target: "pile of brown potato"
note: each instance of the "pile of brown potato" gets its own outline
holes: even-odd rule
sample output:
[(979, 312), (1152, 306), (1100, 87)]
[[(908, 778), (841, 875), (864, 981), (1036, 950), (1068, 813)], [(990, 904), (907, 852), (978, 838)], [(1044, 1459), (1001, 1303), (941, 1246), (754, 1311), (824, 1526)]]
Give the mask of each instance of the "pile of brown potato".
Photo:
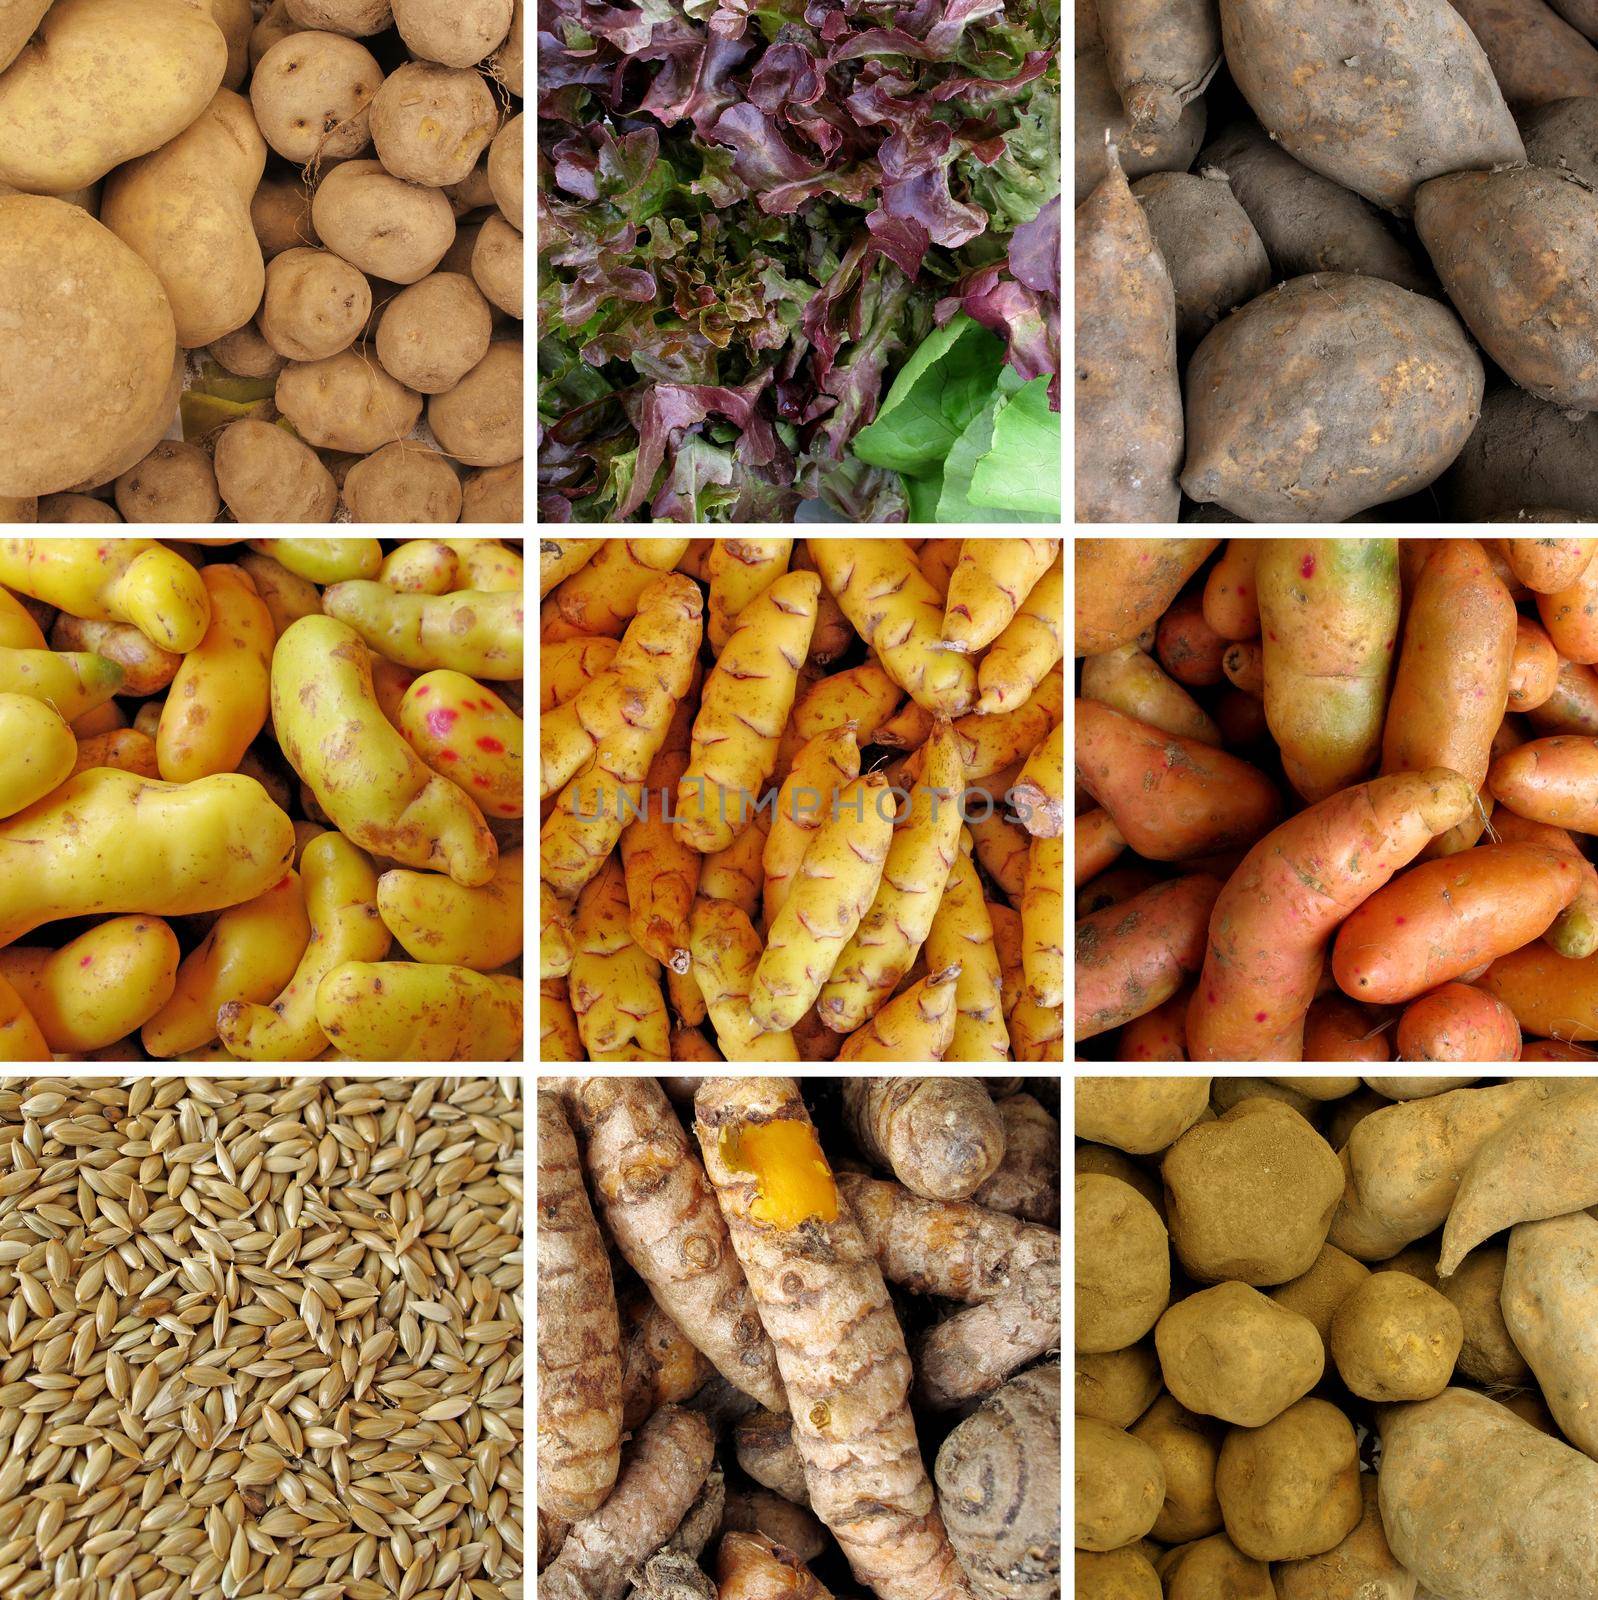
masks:
[(517, 522), (522, 508), (522, 0), (8, 0), (0, 5), (0, 443), (0, 522)]

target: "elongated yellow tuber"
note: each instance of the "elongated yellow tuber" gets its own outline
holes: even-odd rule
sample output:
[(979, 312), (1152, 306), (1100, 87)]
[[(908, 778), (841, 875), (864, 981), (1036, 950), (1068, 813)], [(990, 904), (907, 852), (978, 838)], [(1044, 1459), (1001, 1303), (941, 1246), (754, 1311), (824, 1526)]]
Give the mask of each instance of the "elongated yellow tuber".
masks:
[(1059, 539), (979, 539), (965, 540), (958, 562), (950, 576), (941, 636), (958, 649), (973, 652), (983, 650), (1002, 633), (1039, 579), (1060, 556), (1061, 545)]
[(975, 697), (975, 668), (965, 656), (945, 646), (941, 637), (943, 600), (925, 576), (903, 540), (873, 538), (865, 540), (810, 540), (809, 549), (818, 571), (857, 632), (871, 645), (886, 672), (920, 704), (933, 713), (955, 718), (970, 709)]

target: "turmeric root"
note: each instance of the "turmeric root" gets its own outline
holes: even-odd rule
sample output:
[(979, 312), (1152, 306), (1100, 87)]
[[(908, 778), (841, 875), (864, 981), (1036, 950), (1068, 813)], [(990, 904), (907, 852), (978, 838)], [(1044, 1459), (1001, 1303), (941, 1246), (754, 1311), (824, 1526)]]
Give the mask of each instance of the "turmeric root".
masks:
[(638, 1432), (627, 1451), (625, 1463), (608, 1498), (597, 1510), (572, 1526), (556, 1558), (539, 1578), (539, 1590), (546, 1600), (623, 1600), (634, 1567), (658, 1548), (682, 1520), (702, 1488), (712, 1463), (714, 1440), (710, 1426), (696, 1413), (665, 1405)]
[(675, 1322), (651, 1296), (640, 1291), (636, 1298), (643, 1302), (636, 1324), (624, 1335), (622, 1359), (623, 1406), (623, 1429), (631, 1434), (661, 1406), (687, 1400), (695, 1394), (714, 1370), (708, 1358), (696, 1348)]
[(1035, 1367), (1011, 1380), (949, 1434), (938, 1451), (934, 1472), (950, 1537), (974, 1586), (988, 1600), (1026, 1600), (1060, 1590), (1061, 1504), (1058, 1491), (1061, 1429), (1061, 1369), (1053, 1363)]
[(909, 1192), (934, 1199), (961, 1200), (970, 1197), (999, 1167), (1005, 1151), (1003, 1123), (984, 1086), (976, 1078), (888, 1077), (844, 1080), (842, 1087), (846, 1117), (853, 1138), (868, 1157), (891, 1170)]
[(598, 1204), (619, 1251), (682, 1331), (727, 1378), (773, 1412), (785, 1409), (786, 1400), (772, 1350), (731, 1247), (724, 1222), (702, 1166), (659, 1084), (652, 1078), (587, 1077), (575, 1080), (568, 1100)]
[(853, 1174), (841, 1174), (837, 1185), (886, 1277), (912, 1290), (975, 1303), (935, 1326), (920, 1342), (916, 1366), (919, 1389), (929, 1404), (941, 1408), (996, 1389), (1012, 1371), (1058, 1345), (1061, 1319), (1060, 1238), (1054, 1230), (1022, 1222), (967, 1202), (923, 1200), (902, 1186)]
[(748, 826), (753, 813), (748, 797), (756, 796), (775, 768), (781, 735), (788, 721), (814, 623), (820, 581), (814, 573), (794, 572), (778, 579), (743, 610), (705, 685), (693, 731), (691, 760), (679, 787), (675, 831), (680, 841), (704, 853), (725, 849)]
[(1059, 1123), (1030, 1093), (1018, 1092), (999, 1099), (995, 1104), (1005, 1130), (1005, 1157), (991, 1177), (971, 1197), (976, 1204), (1030, 1221), (1058, 1228), (1061, 1214), (1061, 1131)]
[(717, 1556), (716, 1570), (719, 1600), (833, 1600), (830, 1592), (810, 1573), (799, 1556), (760, 1533), (729, 1532), (724, 1535)]
[(576, 1143), (559, 1100), (551, 1093), (539, 1092), (538, 1107), (538, 1499), (543, 1511), (568, 1522), (584, 1517), (604, 1502), (616, 1479), (619, 1465), (622, 1400), (618, 1320), (607, 1255), (581, 1181)]
[(789, 1415), (763, 1410), (735, 1424), (733, 1432), (734, 1451), (739, 1465), (751, 1479), (798, 1505), (808, 1505), (808, 1490), (805, 1482), (803, 1463), (793, 1442), (792, 1419)]
[(883, 668), (913, 699), (935, 714), (954, 718), (969, 710), (975, 697), (975, 668), (965, 656), (946, 647), (942, 638), (943, 602), (903, 540), (873, 538), (868, 540), (809, 540), (809, 551), (823, 580), (858, 633), (872, 646)]
[(965, 539), (958, 562), (949, 579), (941, 637), (957, 649), (973, 653), (984, 649), (1004, 631), (1036, 583), (1060, 556), (1061, 546), (1059, 539)]
[(911, 1371), (903, 1337), (880, 1271), (836, 1187), (793, 1079), (707, 1078), (696, 1099), (696, 1132), (736, 1249), (777, 1354), (813, 1509), (835, 1534), (857, 1577), (883, 1600), (969, 1600), (970, 1590), (945, 1534), (920, 1457), (907, 1400)]
[(746, 1532), (764, 1535), (805, 1562), (816, 1560), (827, 1548), (826, 1534), (821, 1524), (810, 1511), (765, 1489), (727, 1492), (723, 1513), (722, 1527), (724, 1532)]
[(831, 813), (813, 836), (780, 914), (767, 931), (767, 944), (759, 962), (750, 1002), (754, 1020), (764, 1032), (789, 1031), (816, 1000), (838, 959), (874, 899), (892, 837), (892, 818), (885, 803), (888, 783), (881, 773), (857, 778), (841, 790)]

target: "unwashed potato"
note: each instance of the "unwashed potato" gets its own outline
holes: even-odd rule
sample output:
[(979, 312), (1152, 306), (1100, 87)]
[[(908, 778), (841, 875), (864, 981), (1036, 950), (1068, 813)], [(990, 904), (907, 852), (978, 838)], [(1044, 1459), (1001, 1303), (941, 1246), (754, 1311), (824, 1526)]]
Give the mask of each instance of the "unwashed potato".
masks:
[(522, 234), (497, 213), (485, 221), (479, 232), (472, 259), (472, 276), (487, 299), (501, 310), (518, 319), (523, 316), (524, 250)]
[(182, 374), (171, 307), (155, 273), (112, 233), (78, 208), (40, 196), (0, 198), (0, 305), (6, 309), (0, 332), (0, 432), (0, 494), (15, 496), (46, 494), (107, 481), (142, 457), (164, 432), (175, 410)]
[(504, 43), (490, 59), (490, 68), (498, 79), (518, 98), (522, 97), (524, 65), (523, 30), (524, 0), (514, 0), (514, 11), (509, 33)]
[(519, 460), (503, 466), (481, 469), (467, 474), (463, 484), (463, 498), (460, 521), (464, 523), (519, 523), (523, 514), (523, 462)]
[(389, 0), (284, 0), (288, 17), (305, 29), (327, 31), (355, 37), (362, 37), (376, 34), (391, 26), (393, 18)]
[(225, 37), (228, 51), (227, 66), (222, 87), (231, 90), (238, 90), (247, 78), (249, 67), (249, 44), (255, 22), (251, 0), (200, 0)]
[(409, 62), (397, 68), (382, 84), (372, 102), (370, 114), (372, 141), (385, 170), (410, 182), (438, 188), (465, 180), (494, 138), (499, 124), (498, 106), (484, 78), (476, 71), (446, 67), (430, 62)]
[(370, 144), (369, 106), (383, 79), (382, 70), (369, 51), (353, 39), (327, 32), (293, 33), (270, 48), (256, 66), (249, 93), (262, 134), (275, 151), (296, 164), (356, 156)]
[(524, 168), (523, 159), (523, 115), (519, 113), (505, 124), (494, 138), (488, 152), (487, 176), (502, 215), (520, 231), (523, 223)]
[(455, 241), (439, 262), (435, 270), (441, 272), (450, 272), (471, 278), (472, 261), (482, 226), (481, 222), (468, 221), (457, 225)]
[(215, 520), (221, 502), (211, 458), (199, 446), (181, 441), (163, 440), (138, 464), (117, 478), (114, 491), (117, 506), (125, 520), (132, 523), (207, 523)]
[(394, 20), (402, 38), (413, 54), (451, 67), (468, 67), (480, 62), (505, 40), (512, 24), (512, 0), (396, 0), (393, 6)]
[(402, 441), (387, 445), (350, 468), (341, 491), (354, 523), (452, 523), (459, 519), (463, 492), (456, 471), (442, 455), (418, 443)]
[(261, 308), (260, 331), (266, 342), (286, 359), (302, 362), (319, 360), (350, 347), (364, 327), (371, 310), (371, 289), (363, 273), (330, 251), (312, 249), (292, 249), (274, 258), (267, 269), (264, 301)]
[(315, 246), (318, 242), (311, 216), (312, 193), (297, 174), (288, 176), (269, 173), (261, 181), (251, 202), (251, 219), (265, 259), (269, 261), (288, 249)]
[(105, 183), (100, 220), (145, 260), (160, 279), (172, 308), (180, 344), (189, 349), (205, 345), (248, 323), (260, 304), (265, 272), (261, 248), (251, 222), (250, 205), (265, 166), (266, 148), (247, 100), (229, 90), (220, 90), (201, 114), (184, 132), (152, 153), (119, 167)]
[(494, 323), (488, 304), (471, 278), (456, 273), (436, 272), (403, 290), (390, 301), (377, 325), (376, 352), (385, 369), (400, 382), (422, 394), (434, 394), (453, 389), (488, 353)]
[(421, 416), (422, 398), (392, 378), (364, 345), (310, 363), (291, 362), (279, 376), (276, 388), (277, 407), (307, 443), (323, 448), (365, 455), (406, 436)]
[(363, 271), (394, 283), (413, 284), (433, 270), (455, 239), (455, 220), (447, 197), (439, 190), (406, 182), (391, 175), (376, 161), (348, 161), (327, 174), (318, 187), (312, 205), (312, 220), (323, 243)]
[(496, 466), (520, 459), (523, 453), (523, 352), (520, 340), (491, 343), (488, 353), (451, 391), (431, 396), (427, 405), (428, 423), (444, 452), (468, 466)]
[(1210, 1079), (1206, 1077), (1106, 1077), (1078, 1079), (1075, 1088), (1076, 1130), (1078, 1138), (1105, 1143), (1130, 1154), (1152, 1154), (1167, 1149), (1205, 1113), (1209, 1103)]
[(1154, 1327), (1169, 1303), (1171, 1286), (1169, 1242), (1166, 1231), (1153, 1207), (1128, 1185), (1113, 1177), (1086, 1173), (1075, 1178), (1076, 1350), (1099, 1355), (1134, 1345)]
[(1380, 1402), (1418, 1401), (1432, 1398), (1446, 1388), (1462, 1347), (1464, 1332), (1460, 1312), (1437, 1290), (1402, 1271), (1377, 1271), (1364, 1280), (1343, 1300), (1333, 1318), (1329, 1347), (1343, 1382), (1355, 1394)]
[(1075, 1354), (1075, 1415), (1098, 1418), (1122, 1429), (1130, 1429), (1161, 1393), (1161, 1373), (1157, 1356), (1146, 1341), (1114, 1351)]
[(306, 31), (288, 15), (286, 0), (271, 0), (265, 12), (256, 23), (250, 36), (249, 57), (252, 72), (272, 46), (295, 33)]
[(36, 497), (10, 497), (0, 496), (0, 523), (26, 525), (38, 522), (38, 506)]
[(282, 370), (287, 358), (274, 349), (263, 337), (255, 323), (251, 322), (212, 344), (210, 350), (217, 362), (229, 372), (239, 377), (258, 378), (273, 376)]
[(212, 18), (187, 0), (57, 0), (0, 79), (0, 180), (29, 193), (58, 194), (94, 183), (120, 164), (158, 148), (190, 125), (221, 86), (227, 67), (228, 43)]
[(0, 9), (0, 71), (4, 70), (16, 57), (49, 7), (51, 0), (8, 0)]
[(487, 159), (483, 158), (461, 182), (444, 186), (444, 190), (450, 201), (452, 209), (458, 219), (474, 212), (492, 207), (497, 204), (488, 173)]
[(338, 491), (331, 475), (312, 449), (285, 429), (254, 419), (245, 419), (232, 424), (219, 436), (215, 453), (215, 467), (220, 493), (237, 522), (331, 522)]
[(122, 519), (114, 507), (89, 495), (74, 493), (61, 493), (41, 497), (38, 503), (37, 522), (45, 523), (121, 523)]

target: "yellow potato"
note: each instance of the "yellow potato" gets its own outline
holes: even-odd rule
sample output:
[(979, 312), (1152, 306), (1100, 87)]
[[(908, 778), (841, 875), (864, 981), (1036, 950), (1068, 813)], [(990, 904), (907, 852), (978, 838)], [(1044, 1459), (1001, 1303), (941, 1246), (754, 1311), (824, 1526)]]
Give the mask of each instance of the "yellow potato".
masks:
[(0, 693), (0, 818), (9, 817), (44, 797), (70, 776), (77, 754), (76, 739), (64, 720), (44, 701), (25, 694)]
[(202, 1048), (217, 1037), (219, 1012), (227, 1002), (257, 1002), (275, 996), (291, 978), (308, 944), (311, 933), (300, 876), (289, 870), (267, 891), (222, 913), (202, 943), (182, 962), (171, 998), (143, 1025), (141, 1037), (150, 1055), (164, 1059)]
[(332, 584), (351, 579), (372, 578), (380, 569), (384, 553), (376, 538), (285, 538), (249, 541), (251, 549), (275, 562), (295, 576), (312, 584)]
[(213, 565), (203, 569), (202, 576), (211, 604), (211, 624), (199, 646), (184, 657), (163, 707), (156, 743), (161, 776), (171, 782), (183, 782), (236, 770), (250, 744), (265, 724), (270, 698), (270, 673), (275, 637), (272, 617), (247, 573), (235, 566)]
[(435, 671), (418, 678), (406, 691), (398, 710), (398, 727), (417, 754), (433, 770), (464, 788), (489, 818), (516, 818), (523, 815), (523, 722), (495, 693), (461, 672)]
[(46, 922), (83, 915), (136, 912), (167, 916), (218, 910), (255, 897), (283, 876), (295, 849), (293, 824), (254, 780), (235, 775), (219, 776), (180, 786), (145, 780), (114, 769), (100, 768), (77, 775), (20, 816), (0, 823), (0, 947)]
[(0, 976), (0, 1061), (8, 1062), (52, 1060), (52, 1054), (37, 1024), (14, 987)]
[(462, 966), (489, 973), (514, 961), (523, 951), (523, 851), (517, 850), (503, 855), (495, 879), (480, 888), (466, 888), (441, 875), (393, 869), (377, 879), (376, 902), (383, 921), (408, 954), (420, 963)]
[(459, 787), (430, 772), (384, 717), (376, 699), (368, 653), (355, 631), (332, 617), (302, 617), (279, 639), (272, 667), (272, 714), (280, 747), (328, 817), (354, 844), (407, 866), (445, 870), (458, 882), (472, 887), (491, 881), (497, 862), (497, 846), (479, 808)]
[(79, 737), (78, 749), (71, 776), (98, 767), (113, 768), (153, 780), (160, 776), (155, 742), (146, 734), (130, 728), (115, 728), (104, 732)]
[(171, 927), (159, 917), (136, 915), (106, 920), (58, 950), (13, 946), (0, 951), (0, 976), (9, 981), (23, 998), (52, 1051), (74, 1054), (106, 1047), (134, 1032), (167, 1003), (174, 990), (181, 950)]
[[(377, 875), (369, 857), (339, 834), (323, 832), (306, 844), (300, 861), (312, 933), (291, 982), (270, 1004), (225, 1002), (218, 1013), (218, 1032), (234, 1056), (249, 1060), (315, 1060), (328, 1048), (328, 1039), (316, 1020), (316, 996), (321, 979), (334, 968), (348, 962), (380, 961), (389, 953), (391, 934), (376, 915)], [(487, 891), (456, 890), (462, 894), (480, 894)]]
[(122, 669), (98, 655), (0, 648), (0, 693), (29, 697), (47, 705), (70, 723), (110, 700), (122, 683)]
[(455, 551), (460, 563), (460, 575), (456, 588), (490, 592), (510, 591), (520, 594), (524, 586), (524, 563), (520, 554), (508, 548), (498, 540), (479, 538), (458, 538), (445, 541)]
[(317, 1019), (336, 1049), (346, 1058), (372, 1060), (500, 1061), (519, 1057), (522, 1037), (522, 985), (519, 979), (479, 974), (464, 967), (387, 962), (343, 964), (324, 977), (317, 993)]
[(459, 591), (443, 596), (399, 594), (374, 581), (332, 584), (323, 594), (323, 611), (353, 627), (375, 651), (402, 665), (424, 671), (445, 668), (477, 678), (506, 680), (522, 678), (524, 628), (522, 596), (514, 592)]
[(117, 539), (0, 539), (0, 583), (79, 617), (96, 621), (133, 623), (160, 649), (181, 654), (198, 647), (210, 620), (210, 603), (200, 573), (182, 557), (153, 540), (141, 538)]

